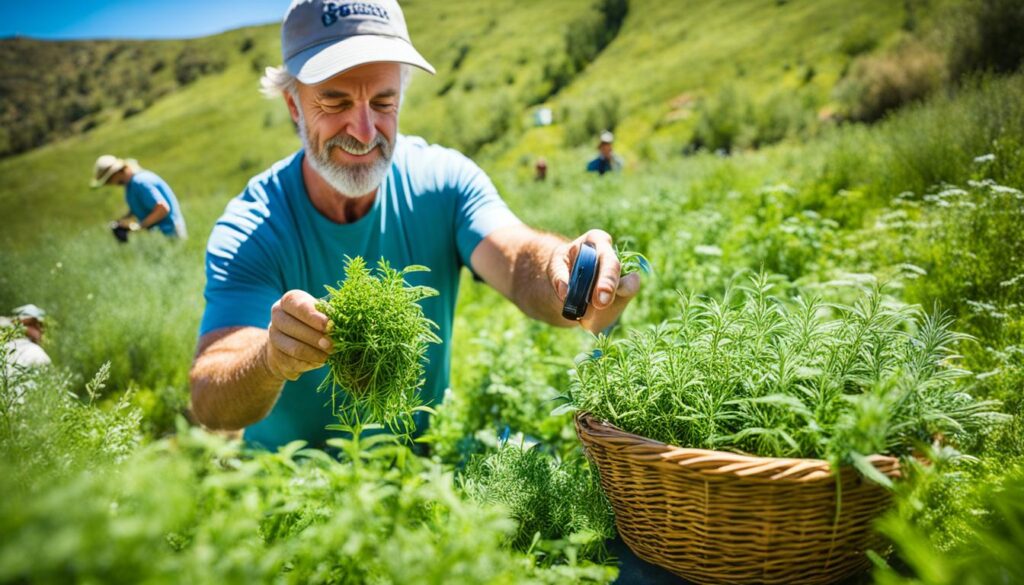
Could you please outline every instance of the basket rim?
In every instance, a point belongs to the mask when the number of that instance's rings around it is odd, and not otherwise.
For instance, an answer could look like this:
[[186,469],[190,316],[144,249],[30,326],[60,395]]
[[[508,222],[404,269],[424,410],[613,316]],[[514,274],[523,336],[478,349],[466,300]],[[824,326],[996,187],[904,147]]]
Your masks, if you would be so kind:
[[[831,464],[824,459],[763,457],[726,451],[679,447],[654,440],[624,430],[586,411],[577,411],[574,417],[578,433],[585,446],[589,450],[588,440],[614,447],[625,455],[639,462],[667,464],[708,476],[800,482],[832,481],[834,476]],[[866,458],[880,473],[894,479],[901,476],[899,458],[887,455],[873,454]]]

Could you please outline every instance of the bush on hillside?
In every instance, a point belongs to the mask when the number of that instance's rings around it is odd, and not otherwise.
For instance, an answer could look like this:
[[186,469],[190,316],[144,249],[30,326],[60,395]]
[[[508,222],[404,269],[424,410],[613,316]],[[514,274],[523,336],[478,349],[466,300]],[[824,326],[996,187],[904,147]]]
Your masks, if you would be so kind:
[[888,112],[924,98],[942,86],[945,78],[945,64],[941,54],[916,42],[906,42],[891,53],[862,57],[856,61],[847,77],[840,82],[836,89],[837,96],[842,105],[845,117],[856,121],[871,122],[881,119]]
[[222,71],[226,66],[226,60],[223,55],[219,55],[193,49],[189,47],[182,51],[175,60],[175,78],[180,85],[186,85],[193,82],[201,76]]
[[1024,3],[1019,0],[974,0],[966,4],[958,18],[953,19],[954,29],[949,57],[950,71],[955,79],[976,71],[989,71],[999,73],[1010,73],[1018,70],[1024,62],[1024,45],[1021,41],[1024,30]]
[[596,141],[597,136],[604,130],[614,130],[622,115],[620,100],[617,95],[605,95],[597,99],[574,108],[568,107],[564,108],[561,117],[566,122],[565,137],[566,143],[571,146],[585,144],[591,141]]
[[[753,111],[753,123],[755,131],[752,146],[758,147],[765,146],[779,142],[789,137],[802,135],[812,128],[815,120],[814,104],[804,96],[795,93],[791,91],[781,90],[772,94],[763,102],[757,105]],[[813,72],[813,66],[807,70]]]
[[554,59],[544,64],[541,85],[543,89],[530,103],[541,103],[568,85],[576,74],[584,69],[616,36],[628,12],[628,0],[598,0],[593,4],[590,12],[572,22],[566,27],[564,35],[564,51]]
[[715,97],[701,103],[699,107],[700,116],[694,131],[693,144],[698,148],[705,148],[709,150],[730,152],[743,142],[748,141],[749,136],[745,136],[752,116],[752,105],[748,97],[731,85],[724,85]]
[[870,51],[876,47],[878,43],[877,31],[872,23],[865,22],[860,25],[846,30],[841,39],[840,44],[840,50],[845,54],[851,57],[854,57]]
[[762,102],[756,103],[743,91],[732,85],[726,85],[713,97],[702,102],[698,107],[699,118],[694,131],[691,147],[717,151],[731,152],[739,148],[757,148],[779,142],[792,135],[800,135],[810,128],[814,120],[814,107],[804,97],[789,91],[777,91]]

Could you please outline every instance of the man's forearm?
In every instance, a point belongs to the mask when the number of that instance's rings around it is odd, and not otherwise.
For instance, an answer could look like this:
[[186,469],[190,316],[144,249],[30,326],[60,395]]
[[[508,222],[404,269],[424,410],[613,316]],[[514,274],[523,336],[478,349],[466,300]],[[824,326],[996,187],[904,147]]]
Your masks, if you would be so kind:
[[267,330],[251,327],[208,333],[213,338],[201,344],[190,374],[192,406],[193,412],[200,423],[212,429],[239,429],[259,421],[269,413],[280,394],[284,381],[271,373],[266,363]]
[[169,213],[169,207],[164,205],[158,204],[153,209],[146,217],[140,220],[139,225],[140,229],[147,229],[163,220]]
[[549,270],[554,250],[567,240],[557,235],[536,232],[534,236],[522,244],[515,258],[512,282],[512,298],[516,305],[528,316],[553,325],[567,327],[575,325],[573,321],[565,319],[561,314],[562,304],[553,287]]

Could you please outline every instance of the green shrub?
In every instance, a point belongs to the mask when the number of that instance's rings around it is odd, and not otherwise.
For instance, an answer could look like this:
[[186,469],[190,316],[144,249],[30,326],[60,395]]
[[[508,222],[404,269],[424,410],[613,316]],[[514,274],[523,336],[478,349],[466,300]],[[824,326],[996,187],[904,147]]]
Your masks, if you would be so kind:
[[941,87],[945,77],[945,64],[941,54],[917,42],[906,42],[892,52],[882,55],[863,57],[856,61],[849,74],[836,88],[837,97],[843,105],[845,117],[853,120],[871,122],[882,118],[886,113],[926,97]]
[[840,41],[840,49],[846,56],[853,57],[872,51],[878,44],[878,38],[874,23],[863,22],[855,26],[846,29],[842,35]]
[[[847,215],[852,225],[859,226],[867,210],[887,204],[896,194],[906,191],[922,194],[944,183],[963,185],[980,169],[973,159],[990,153],[996,158],[986,169],[985,177],[1004,185],[1024,185],[1024,137],[1018,129],[1024,128],[1024,101],[1018,98],[1024,94],[1024,75],[1006,78],[983,78],[962,87],[954,94],[933,96],[929,103],[912,106],[891,116],[875,128],[868,129],[853,125],[844,126],[827,133],[818,148],[822,161],[816,165],[802,165],[808,181],[816,190],[819,201],[806,203],[829,213],[834,203],[842,203],[834,194],[843,190],[864,190],[866,199]],[[805,151],[802,156],[808,157],[816,154]]]
[[[908,566],[897,571],[876,557],[875,581],[881,585],[984,585],[992,583],[1016,583],[1024,581],[1024,468],[1019,461],[1001,469],[985,466],[981,472],[961,469],[940,478],[938,472],[917,466],[913,470],[910,484],[915,491],[904,494],[896,511],[883,518],[878,525],[882,533],[892,540],[899,556]],[[948,522],[951,517],[957,522],[952,528],[957,541],[949,543],[936,543],[935,522]],[[932,516],[926,519],[919,517],[925,514]]]
[[713,99],[702,102],[699,108],[699,118],[694,131],[693,142],[695,147],[716,151],[721,150],[727,152],[751,142],[749,123],[754,107],[744,94],[731,85],[724,85]]
[[[513,518],[518,522],[518,530],[510,537],[512,546],[523,551],[539,546],[543,550],[573,544],[573,556],[577,553],[586,558],[597,557],[604,553],[604,541],[615,536],[614,516],[596,475],[588,466],[578,462],[559,462],[539,449],[508,444],[489,454],[473,458],[460,477],[460,484],[471,499],[483,504],[500,503],[509,509]],[[547,541],[563,541],[555,544]]]
[[1024,5],[1018,0],[971,0],[964,3],[951,20],[953,28],[949,57],[951,74],[955,78],[960,78],[973,72],[988,71],[999,73],[1012,73],[1019,70],[1024,61],[1024,47],[1019,40],[1024,29]]
[[460,313],[472,312],[474,307],[491,309],[471,316],[472,322],[487,323],[473,328],[473,337],[464,341],[464,357],[454,364],[452,386],[431,422],[429,433],[434,455],[454,464],[462,464],[472,455],[497,446],[499,436],[505,429],[555,447],[563,446],[576,447],[576,439],[568,415],[550,416],[556,400],[568,385],[567,367],[578,338],[569,331],[555,330],[544,324],[526,320],[517,312],[500,310],[493,304],[503,302],[488,295],[460,308]]
[[598,135],[605,130],[614,130],[622,115],[621,103],[618,97],[614,95],[608,95],[571,107],[563,108],[561,117],[565,123],[565,140],[567,145],[596,144]]

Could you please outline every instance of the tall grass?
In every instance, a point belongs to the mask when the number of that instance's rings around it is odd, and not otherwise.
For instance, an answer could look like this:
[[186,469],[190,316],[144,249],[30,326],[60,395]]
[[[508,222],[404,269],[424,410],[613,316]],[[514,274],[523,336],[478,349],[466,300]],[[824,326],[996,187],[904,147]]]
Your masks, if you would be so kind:
[[43,346],[57,366],[69,371],[77,381],[72,385],[81,391],[85,382],[108,361],[110,381],[105,393],[120,392],[134,386],[138,391],[135,398],[146,406],[147,422],[153,432],[167,431],[187,403],[187,373],[195,345],[202,308],[203,266],[192,247],[201,242],[173,242],[158,234],[135,234],[128,246],[118,244],[104,228],[56,241],[50,246],[11,254],[0,279],[0,306],[7,308],[31,302],[48,311]]

